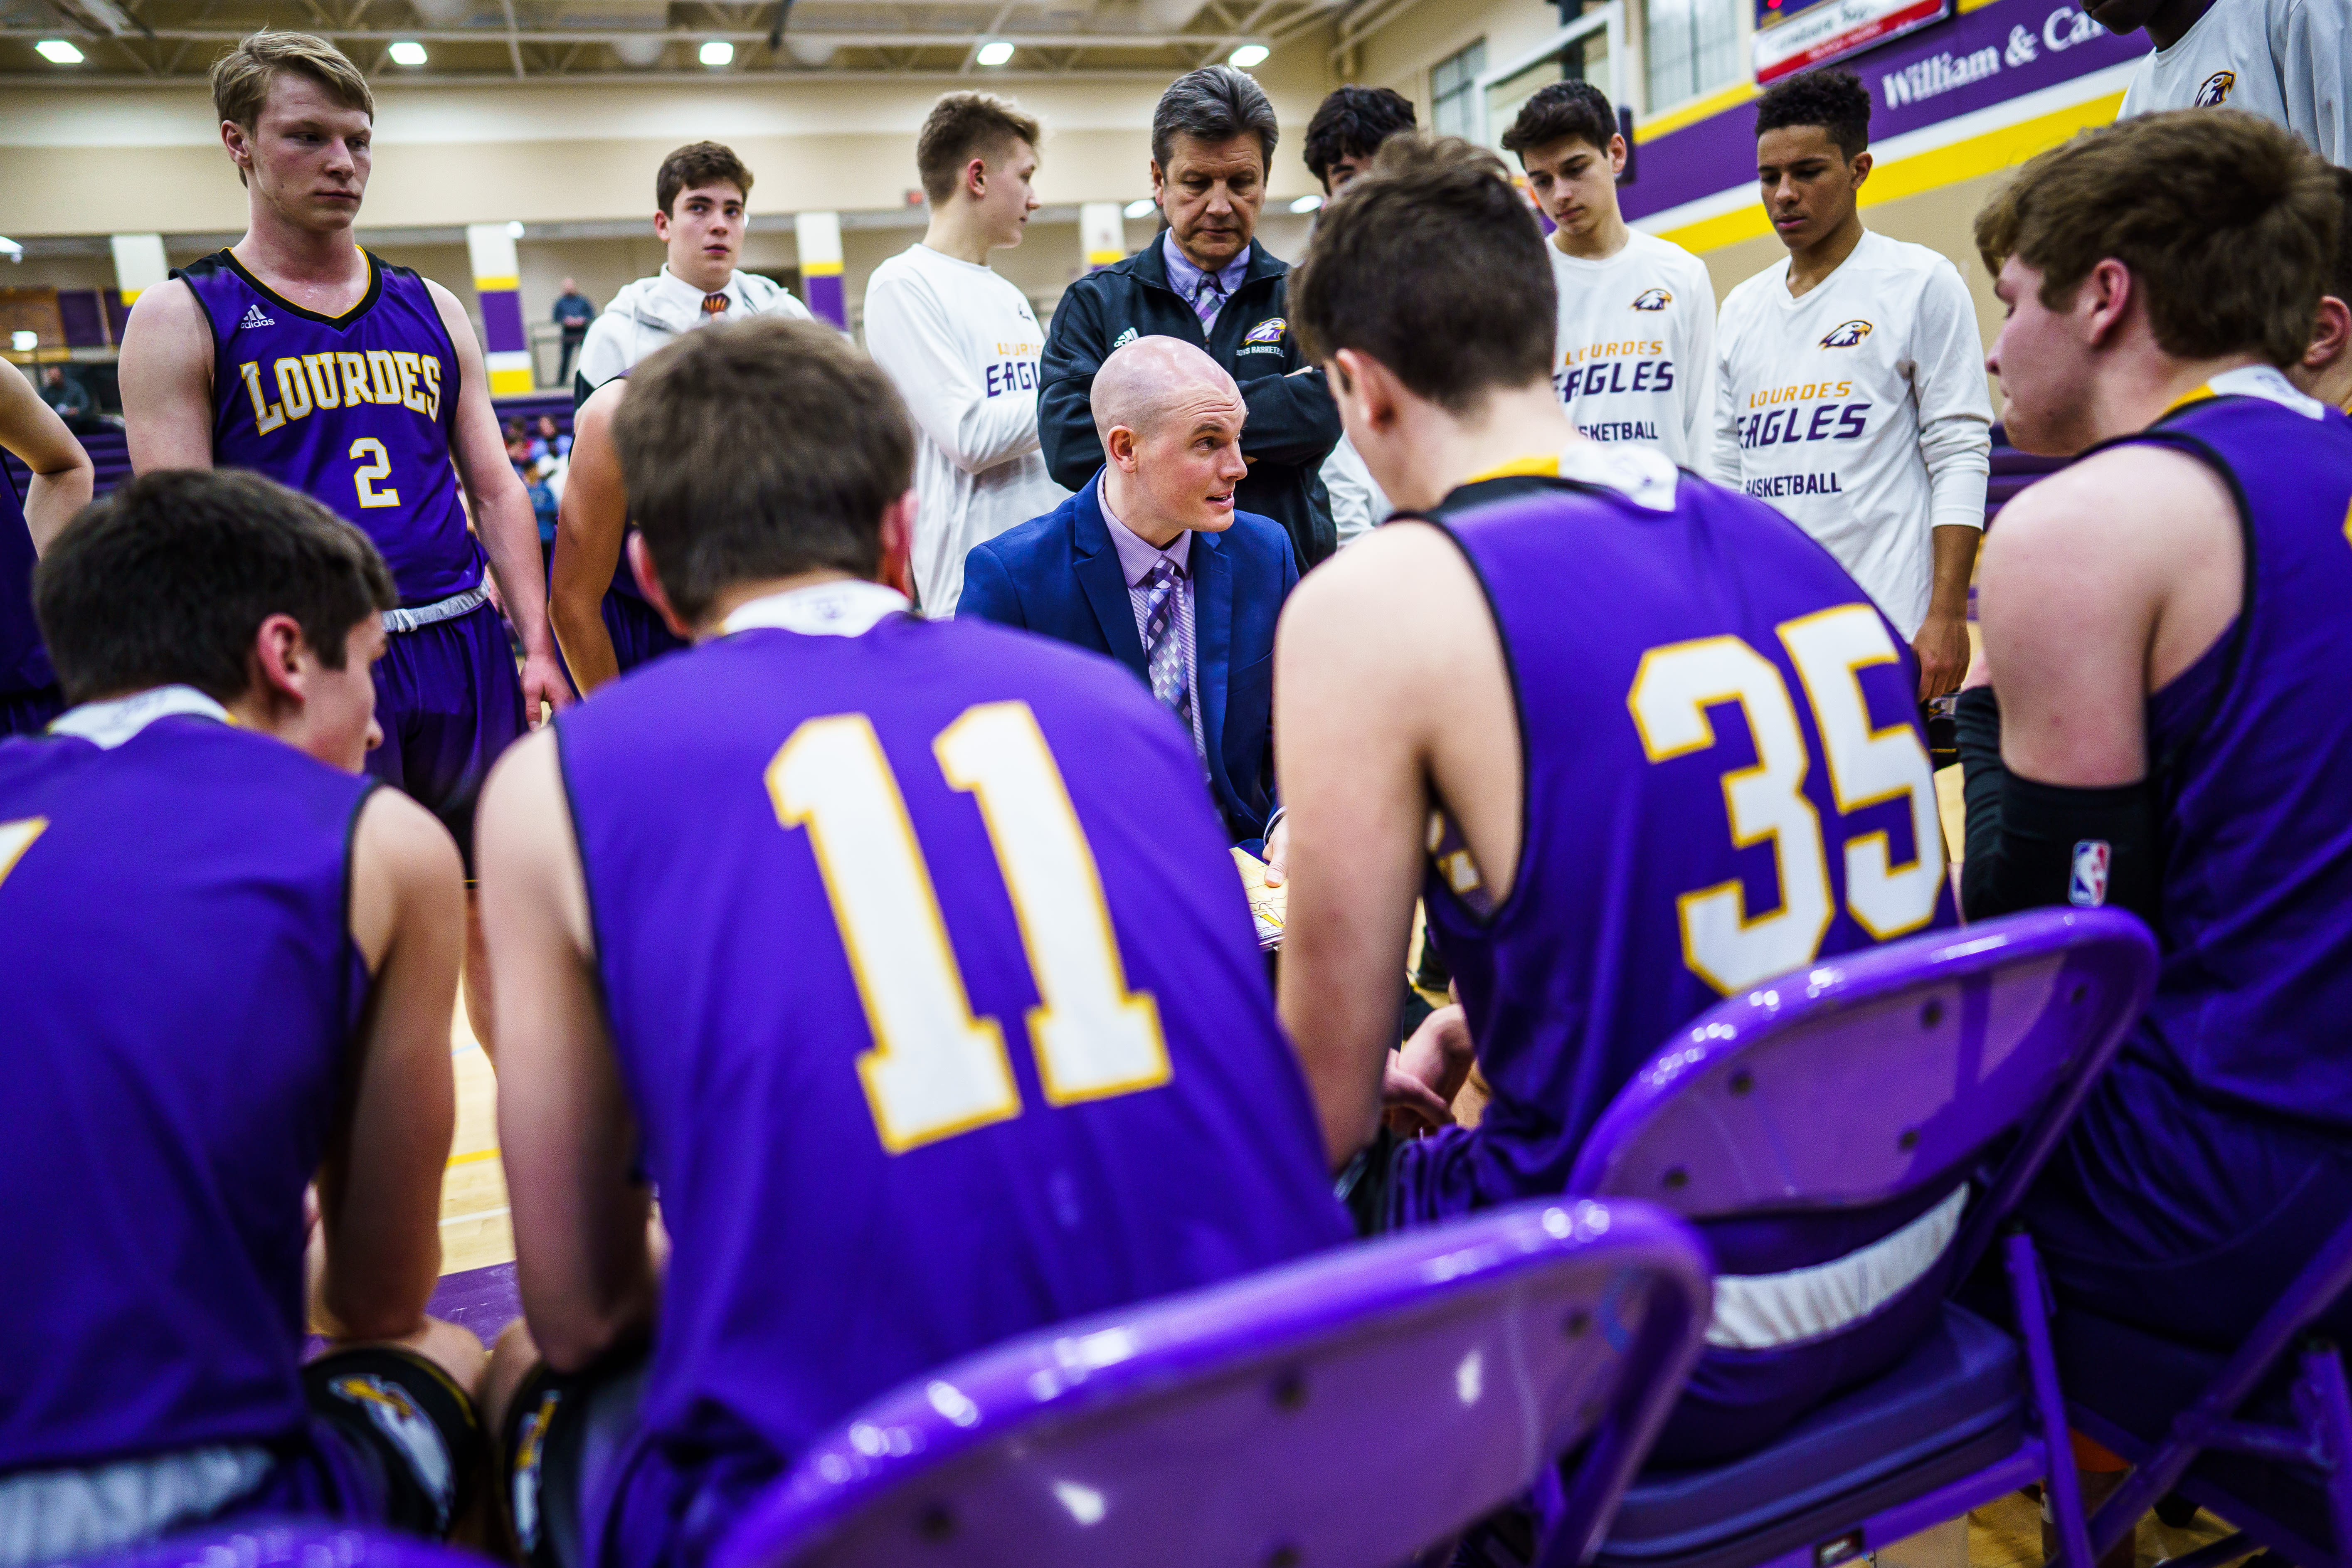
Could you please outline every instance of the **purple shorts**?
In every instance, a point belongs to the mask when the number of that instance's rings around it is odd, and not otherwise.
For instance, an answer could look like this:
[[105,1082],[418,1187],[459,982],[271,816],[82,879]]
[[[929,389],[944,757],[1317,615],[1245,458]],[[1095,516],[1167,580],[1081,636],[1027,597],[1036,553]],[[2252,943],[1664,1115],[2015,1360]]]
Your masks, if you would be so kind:
[[402,789],[434,813],[456,838],[471,876],[474,810],[483,781],[501,752],[527,731],[520,679],[502,618],[487,603],[466,615],[390,637],[386,652],[374,668],[378,722],[384,740],[365,760],[369,774]]
[[624,674],[664,654],[688,647],[687,642],[673,634],[652,605],[633,595],[609,589],[602,602],[602,616],[612,640],[618,669]]
[[37,689],[0,691],[0,737],[19,734],[37,734],[66,710],[60,689],[52,685]]

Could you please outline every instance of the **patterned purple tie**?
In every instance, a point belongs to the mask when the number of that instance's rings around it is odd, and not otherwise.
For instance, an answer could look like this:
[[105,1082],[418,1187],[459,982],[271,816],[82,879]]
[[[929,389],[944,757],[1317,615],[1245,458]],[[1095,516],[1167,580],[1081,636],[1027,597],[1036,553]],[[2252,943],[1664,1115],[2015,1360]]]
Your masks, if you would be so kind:
[[1189,732],[1192,727],[1192,701],[1179,615],[1178,587],[1181,574],[1171,562],[1163,556],[1155,562],[1143,580],[1150,592],[1146,607],[1147,669],[1154,696],[1179,717]]
[[1225,297],[1223,287],[1217,274],[1211,272],[1202,275],[1192,300],[1193,307],[1201,321],[1204,333],[1212,330]]

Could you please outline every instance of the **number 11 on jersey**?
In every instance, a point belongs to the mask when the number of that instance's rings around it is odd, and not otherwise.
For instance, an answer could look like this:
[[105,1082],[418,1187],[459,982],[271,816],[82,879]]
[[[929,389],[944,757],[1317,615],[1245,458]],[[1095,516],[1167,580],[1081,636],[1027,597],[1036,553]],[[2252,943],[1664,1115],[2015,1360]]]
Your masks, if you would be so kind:
[[[777,752],[766,777],[780,826],[806,828],[876,1045],[856,1061],[882,1145],[893,1154],[1020,1114],[1021,1102],[998,1020],[974,1016],[928,868],[890,763],[867,717],[852,712],[803,721]],[[1129,989],[1096,865],[1056,763],[1028,705],[1011,700],[971,706],[934,739],[933,751],[948,784],[976,797],[1015,915],[1040,999],[1026,1021],[1046,1100],[1056,1106],[1137,1091],[1168,1081],[1170,1068],[1154,998]]]

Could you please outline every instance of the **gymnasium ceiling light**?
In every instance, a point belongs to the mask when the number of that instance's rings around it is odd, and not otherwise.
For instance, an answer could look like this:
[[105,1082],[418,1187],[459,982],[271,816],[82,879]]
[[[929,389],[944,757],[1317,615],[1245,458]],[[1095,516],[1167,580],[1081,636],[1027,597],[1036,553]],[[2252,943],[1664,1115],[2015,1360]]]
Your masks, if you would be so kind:
[[1229,63],[1236,68],[1246,70],[1256,67],[1264,62],[1270,55],[1270,50],[1265,45],[1255,43],[1245,43],[1236,47],[1229,57]]
[[698,58],[703,65],[712,67],[723,67],[732,63],[734,57],[734,47],[732,43],[725,40],[714,40],[701,44]]
[[982,44],[975,56],[978,64],[984,67],[1000,67],[1009,62],[1014,52],[1014,45],[1008,40],[997,39]]
[[1155,209],[1155,204],[1150,197],[1142,197],[1130,202],[1123,208],[1123,216],[1129,219],[1139,219],[1150,216]]
[[42,39],[36,43],[35,49],[43,58],[56,65],[73,65],[82,63],[84,59],[83,52],[70,41],[63,39]]
[[1296,215],[1304,215],[1318,210],[1324,203],[1324,197],[1318,194],[1309,194],[1295,199],[1289,205],[1289,211]]
[[427,52],[423,44],[413,40],[394,41],[389,49],[389,57],[394,63],[404,67],[420,67],[427,63]]

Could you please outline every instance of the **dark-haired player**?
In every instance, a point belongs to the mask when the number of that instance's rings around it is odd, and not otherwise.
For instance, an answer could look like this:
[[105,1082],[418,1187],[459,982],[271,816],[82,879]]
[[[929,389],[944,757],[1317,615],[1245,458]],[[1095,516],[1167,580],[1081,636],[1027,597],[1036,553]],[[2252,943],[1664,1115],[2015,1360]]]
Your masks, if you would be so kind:
[[1968,666],[1967,594],[1983,524],[1989,470],[1990,411],[1972,300],[1955,267],[1937,251],[1865,230],[1856,199],[1871,170],[1868,89],[1846,70],[1814,70],[1777,82],[1757,105],[1757,157],[1763,205],[1790,257],[1736,287],[1726,299],[1718,322],[1717,474],[1723,481],[1771,503],[1833,552],[1907,639],[1917,659],[1921,702],[1955,690]]
[[[84,513],[50,547],[37,572],[39,621],[70,708],[43,735],[0,742],[0,950],[9,954],[6,1048],[0,1051],[0,1148],[6,1150],[0,1251],[10,1262],[0,1327],[0,1541],[14,1563],[79,1559],[224,1515],[323,1512],[439,1535],[464,1509],[482,1449],[467,1391],[482,1367],[478,1342],[423,1311],[439,1270],[438,1197],[455,1114],[447,1035],[462,947],[463,878],[450,837],[420,805],[362,774],[394,580],[362,535],[316,503],[250,473],[169,471],[137,479]],[[306,1320],[304,1193],[318,1181],[323,1263]],[[306,1367],[299,1362],[312,1321],[339,1343]]]
[[[741,1506],[826,1427],[882,1390],[963,1352],[1054,1321],[1244,1272],[1343,1238],[1303,1084],[1276,1021],[1250,918],[1192,747],[1144,686],[1108,661],[976,620],[923,621],[892,588],[909,550],[913,429],[887,377],[826,327],[765,321],[691,336],[635,372],[615,430],[638,530],[630,550],[656,603],[696,647],[642,669],[513,752],[486,797],[485,880],[504,1049],[500,1116],[529,1333],[502,1340],[492,1375],[520,1544],[534,1563],[696,1563]],[[648,1175],[674,1246],[660,1276],[647,1242]],[[611,1358],[651,1336],[651,1363]]]
[[1555,226],[1549,246],[1559,309],[1553,382],[1570,419],[1588,438],[1654,447],[1683,467],[1711,477],[1714,465],[1716,299],[1705,264],[1676,244],[1630,229],[1622,217],[1615,186],[1628,153],[1608,98],[1586,81],[1564,81],[1548,85],[1530,97],[1502,138],[1503,148],[1517,154],[1532,194]]
[[[1655,449],[1583,439],[1551,389],[1552,268],[1534,219],[1496,159],[1459,141],[1399,142],[1324,213],[1294,304],[1364,458],[1404,511],[1302,582],[1286,610],[1276,656],[1276,737],[1292,835],[1281,1009],[1316,1092],[1329,1155],[1366,1229],[1421,1224],[1562,1190],[1582,1140],[1612,1097],[1678,1027],[1720,998],[1816,959],[1951,921],[1934,791],[1900,638],[1834,559],[1771,509],[1682,472]],[[1965,1185],[1829,1219],[1801,1216],[1713,1237],[1723,1274],[1752,1277],[1721,1296],[1709,1353],[1659,1451],[1676,1462],[1715,1458],[1759,1444],[1832,1392],[1900,1356],[1939,1308]],[[1376,1130],[1415,893],[1450,962],[1492,1100],[1480,1125],[1400,1144]]]
[[654,233],[667,247],[662,270],[621,289],[586,332],[574,378],[575,427],[549,578],[550,618],[572,678],[584,695],[655,656],[683,647],[643,595],[622,554],[628,521],[627,499],[610,445],[609,426],[630,366],[694,328],[766,315],[811,320],[803,303],[772,279],[737,269],[752,175],[730,148],[703,141],[673,150],[656,170]]
[[[474,802],[491,762],[542,710],[572,701],[546,624],[543,561],[531,502],[504,448],[479,348],[463,308],[447,289],[362,251],[352,236],[372,166],[373,100],[363,76],[330,43],[306,35],[265,31],[248,37],[214,64],[211,79],[220,134],[247,193],[249,228],[235,247],[200,259],[139,300],[122,345],[121,376],[131,457],[138,470],[238,467],[264,473],[322,502],[365,531],[391,567],[401,598],[384,619],[393,639],[375,670],[383,743],[367,755],[367,770],[423,801],[470,853]],[[520,680],[502,619],[484,580],[485,556],[525,653]],[[486,1045],[488,1021],[468,965],[467,1011]]]
[[[2154,998],[2050,1163],[2025,1210],[2059,1292],[2098,1313],[2220,1351],[2234,1347],[2352,1208],[2352,1064],[2343,1050],[2352,973],[2352,721],[2326,673],[2352,666],[2352,425],[2281,374],[2304,353],[2343,216],[2335,179],[2284,132],[2245,114],[2181,111],[2131,120],[2034,159],[1979,217],[1976,237],[2010,314],[1988,363],[2000,378],[2010,438],[2029,452],[2088,455],[2005,508],[1979,584],[1986,666],[1959,705],[1970,810],[1964,901],[1977,918],[2038,905],[2120,904],[2152,922],[2164,957]],[[2336,1303],[2335,1331],[2352,1330],[2352,1306]]]
[[37,731],[62,710],[62,697],[40,639],[32,607],[31,581],[37,554],[91,497],[93,465],[79,442],[23,374],[12,365],[0,374],[0,445],[31,470],[27,492],[21,503],[5,476],[0,476],[0,736]]
[[1056,508],[1069,494],[1047,473],[1037,421],[1038,363],[1045,334],[1024,293],[989,266],[990,252],[1019,245],[1039,200],[1034,191],[1041,126],[1013,102],[986,93],[959,90],[936,101],[917,137],[916,167],[932,214],[922,241],[877,266],[866,288],[864,322],[866,347],[908,405],[919,433],[915,487],[919,504],[912,557],[915,588],[924,615],[951,617],[961,599],[965,561],[972,548]]
[[[1310,121],[1304,142],[1304,160],[1329,199],[1370,164],[1380,146],[1391,136],[1414,131],[1417,118],[1412,102],[1395,89],[1347,85],[1328,95]],[[1339,545],[1345,546],[1384,521],[1395,510],[1343,434],[1320,469]]]

